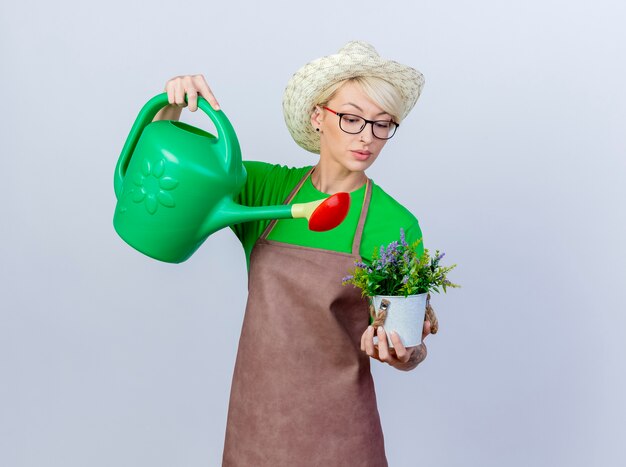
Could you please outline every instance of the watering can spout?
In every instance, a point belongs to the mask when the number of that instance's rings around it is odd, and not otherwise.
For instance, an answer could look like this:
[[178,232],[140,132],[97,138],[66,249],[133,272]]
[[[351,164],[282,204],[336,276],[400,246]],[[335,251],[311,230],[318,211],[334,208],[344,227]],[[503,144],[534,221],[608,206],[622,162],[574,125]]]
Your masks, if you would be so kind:
[[202,236],[205,237],[225,227],[241,223],[269,219],[284,219],[293,217],[291,216],[291,205],[267,206],[251,207],[238,204],[230,198],[225,198],[219,204],[213,212],[208,217],[203,227]]
[[230,198],[226,198],[221,201],[213,212],[208,217],[203,227],[202,236],[205,237],[225,227],[246,222],[270,219],[281,219],[302,218],[307,219],[309,228],[315,231],[325,231],[333,229],[344,220],[348,212],[350,204],[350,197],[348,193],[337,193],[327,198],[311,202],[282,205],[250,207],[237,204]]

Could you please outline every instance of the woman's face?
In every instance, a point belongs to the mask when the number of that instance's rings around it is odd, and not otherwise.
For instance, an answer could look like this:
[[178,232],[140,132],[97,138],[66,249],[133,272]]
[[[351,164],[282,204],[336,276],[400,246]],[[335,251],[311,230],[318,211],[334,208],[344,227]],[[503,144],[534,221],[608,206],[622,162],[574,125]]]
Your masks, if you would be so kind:
[[[320,159],[334,166],[341,172],[353,172],[364,171],[372,165],[387,141],[375,137],[372,132],[372,125],[368,123],[360,134],[349,134],[339,128],[339,116],[318,106],[312,115],[312,125],[320,130]],[[355,83],[347,82],[325,106],[336,112],[354,114],[369,120],[392,120],[391,116],[380,107]]]

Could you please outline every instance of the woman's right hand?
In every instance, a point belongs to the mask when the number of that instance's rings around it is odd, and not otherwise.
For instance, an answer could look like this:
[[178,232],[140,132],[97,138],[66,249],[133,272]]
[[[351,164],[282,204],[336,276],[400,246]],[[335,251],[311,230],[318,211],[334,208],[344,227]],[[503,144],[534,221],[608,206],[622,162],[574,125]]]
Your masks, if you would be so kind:
[[[169,105],[160,110],[152,121],[163,120],[179,120],[182,109],[187,106],[190,111],[194,112],[198,109],[197,100],[199,95],[205,98],[210,104],[214,110],[219,110],[220,106],[202,74],[195,75],[186,75],[174,77],[166,82],[165,91],[167,92]],[[185,95],[187,95],[187,102],[185,102]]]
[[174,77],[166,82],[165,90],[168,95],[168,100],[171,105],[176,105],[180,107],[187,106],[184,98],[186,93],[188,98],[188,109],[194,113],[197,109],[197,98],[199,94],[206,99],[211,105],[214,110],[219,110],[220,106],[202,74],[188,75]]

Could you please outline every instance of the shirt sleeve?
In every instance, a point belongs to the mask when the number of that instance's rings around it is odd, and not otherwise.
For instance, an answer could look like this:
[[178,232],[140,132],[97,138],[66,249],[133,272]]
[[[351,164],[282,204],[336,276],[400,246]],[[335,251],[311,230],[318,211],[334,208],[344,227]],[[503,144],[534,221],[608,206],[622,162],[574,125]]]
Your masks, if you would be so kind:
[[[363,261],[367,264],[371,264],[373,252],[379,250],[381,246],[386,246],[391,242],[400,240],[400,228],[404,230],[406,242],[411,245],[422,237],[422,231],[418,220],[415,215],[404,206],[387,193],[379,185],[374,185],[370,206],[362,239],[361,254]],[[417,254],[421,256],[424,251],[423,241],[417,245]]]
[[416,218],[413,223],[408,226],[405,231],[405,239],[410,246],[416,241],[421,239],[422,240],[417,247],[417,253],[418,257],[422,256],[425,250],[423,236],[419,223],[419,222]]
[[[252,207],[260,205],[260,200],[263,196],[264,189],[267,182],[268,176],[272,169],[272,164],[258,161],[242,161],[247,174],[246,182],[239,193],[233,200],[240,205]],[[232,225],[230,227],[242,244],[247,253],[263,231],[259,231],[262,223],[257,222],[243,222],[238,224]]]
[[[247,174],[246,182],[234,200],[238,204],[251,207],[281,205],[293,188],[308,169],[307,167],[299,168],[291,168],[284,165],[255,161],[242,161]],[[271,221],[270,219],[245,222],[229,226],[241,242],[245,252],[248,268],[250,263],[250,254],[256,242]]]

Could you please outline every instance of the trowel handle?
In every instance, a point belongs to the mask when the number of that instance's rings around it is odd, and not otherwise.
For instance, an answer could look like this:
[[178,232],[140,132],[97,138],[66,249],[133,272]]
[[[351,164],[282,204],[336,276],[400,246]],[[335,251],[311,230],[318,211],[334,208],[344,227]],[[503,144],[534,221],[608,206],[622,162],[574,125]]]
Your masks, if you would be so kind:
[[[155,116],[161,109],[169,104],[167,93],[162,93],[149,100],[143,107],[139,113],[133,125],[125,143],[117,163],[114,176],[114,188],[117,199],[121,196],[124,177],[132,155],[142,133],[146,126],[151,123]],[[218,138],[217,143],[221,148],[225,158],[225,166],[230,168],[231,156],[237,156],[241,158],[239,144],[236,135],[232,126],[223,112],[214,110],[206,100],[202,97],[198,95],[198,106],[208,115],[215,125],[218,132]],[[187,95],[185,95],[185,101],[187,101]]]

